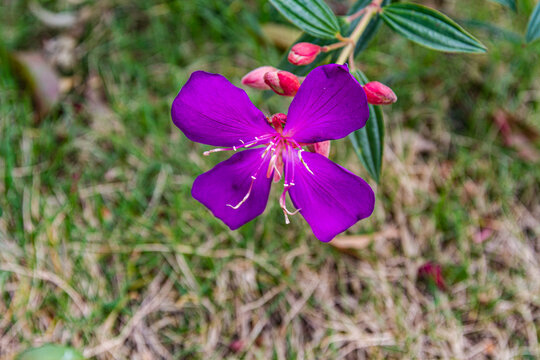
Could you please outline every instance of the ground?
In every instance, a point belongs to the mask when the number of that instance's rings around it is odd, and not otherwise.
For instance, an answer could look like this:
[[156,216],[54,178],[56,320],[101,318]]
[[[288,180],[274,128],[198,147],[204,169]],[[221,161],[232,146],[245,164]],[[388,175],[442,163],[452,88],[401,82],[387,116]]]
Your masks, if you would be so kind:
[[[2,56],[0,63],[0,312],[0,359],[12,359],[18,351],[45,343],[65,344],[80,350],[86,357],[100,359],[366,359],[401,358],[478,359],[539,358],[540,354],[540,176],[538,136],[540,125],[540,44],[523,45],[521,38],[535,1],[520,1],[517,14],[491,1],[422,1],[456,18],[489,47],[487,55],[440,54],[417,46],[383,28],[357,63],[368,76],[392,86],[400,100],[385,109],[386,140],[381,184],[370,180],[347,140],[333,141],[331,158],[368,180],[378,195],[375,213],[343,234],[351,245],[341,248],[317,241],[299,214],[286,226],[274,190],[265,214],[237,231],[231,231],[189,195],[193,179],[229,155],[201,156],[208,147],[190,143],[170,121],[170,103],[191,72],[200,69],[221,73],[236,84],[247,71],[260,65],[276,65],[285,51],[267,38],[259,24],[286,23],[265,0],[165,0],[44,1],[39,3],[51,11],[75,11],[79,16],[74,26],[57,30],[37,20],[25,1],[5,0],[0,18]],[[61,101],[43,116],[38,116],[24,82],[4,54],[19,51],[36,51],[55,63],[62,80]],[[248,91],[253,101],[268,114],[285,111],[288,100]],[[446,287],[439,289],[418,275],[418,268],[428,262],[440,264]],[[344,3],[334,2],[332,6],[341,10]]]

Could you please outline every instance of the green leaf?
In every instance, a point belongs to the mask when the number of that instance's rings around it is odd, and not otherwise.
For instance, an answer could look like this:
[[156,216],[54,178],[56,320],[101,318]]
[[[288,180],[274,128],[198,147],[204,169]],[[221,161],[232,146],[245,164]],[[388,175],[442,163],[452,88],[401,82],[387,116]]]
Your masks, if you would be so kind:
[[526,38],[527,43],[530,43],[540,38],[540,2],[538,2],[534,10],[533,11],[529,21],[527,29]]
[[517,11],[516,0],[492,0],[490,1],[496,2],[503,5],[508,7],[514,11]]
[[395,31],[410,40],[416,43],[435,50],[449,52],[478,53],[482,53],[486,51],[486,47],[460,26],[452,20],[443,14],[435,10],[421,5],[409,3],[395,3],[383,8],[381,16],[385,23]]
[[[287,58],[290,49],[283,57],[277,67],[280,69],[288,71],[300,76],[304,76],[327,59],[329,55],[328,53],[320,53],[312,63],[302,66],[297,66],[290,63]],[[370,22],[367,27],[356,46],[355,55],[357,55],[363,51],[373,37],[380,26],[381,21],[379,16],[375,16]],[[297,39],[293,45],[300,42],[310,42],[322,46],[329,45],[337,41],[334,39],[323,39],[317,38],[309,34],[304,33]],[[371,3],[371,0],[358,0],[349,10],[348,15],[352,15],[366,6]],[[358,19],[348,24],[343,21],[341,28],[341,31],[344,36],[349,36],[352,32],[360,19]],[[332,56],[329,62],[335,62],[339,55],[341,49],[331,52]],[[390,0],[383,0],[382,6],[390,3]],[[270,94],[274,94],[273,92],[269,92]]]
[[48,344],[40,347],[27,350],[20,354],[14,359],[19,360],[84,360],[83,356],[80,353],[73,349],[68,347],[57,345],[52,344]]
[[[381,18],[379,15],[375,15],[371,20],[361,36],[359,40],[356,45],[355,52],[355,56],[358,56],[367,46],[377,32],[381,24]],[[352,15],[368,5],[373,1],[371,0],[358,0],[351,8],[348,13],[348,15]],[[352,22],[348,32],[346,36],[350,35],[358,23],[362,19],[359,18]],[[391,0],[383,0],[381,6],[383,7],[389,4]]]
[[[353,145],[354,149],[362,163],[374,180],[379,183],[381,172],[383,155],[384,135],[384,128],[383,115],[380,106],[375,106],[369,105],[370,116],[365,126],[349,135],[349,138]],[[367,78],[360,70],[356,70],[352,73],[360,83],[364,84],[368,82]]]
[[270,0],[270,3],[285,17],[294,24],[306,32],[318,38],[329,39],[335,38],[335,36],[340,30],[338,19],[327,5],[321,0]]

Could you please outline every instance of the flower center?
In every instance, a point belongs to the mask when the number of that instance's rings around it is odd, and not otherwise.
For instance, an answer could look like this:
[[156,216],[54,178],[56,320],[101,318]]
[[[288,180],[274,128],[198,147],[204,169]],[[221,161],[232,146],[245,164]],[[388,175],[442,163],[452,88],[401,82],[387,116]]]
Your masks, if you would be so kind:
[[296,158],[312,174],[313,174],[302,158],[302,145],[295,141],[292,137],[283,135],[283,126],[286,122],[287,115],[280,113],[274,115],[267,120],[277,131],[272,134],[268,134],[248,142],[240,141],[242,145],[229,148],[220,148],[214,149],[204,152],[204,155],[220,151],[235,151],[241,148],[247,148],[259,145],[267,145],[262,153],[260,164],[251,176],[251,182],[247,192],[240,202],[235,205],[225,204],[234,209],[240,208],[249,198],[255,181],[263,168],[263,164],[268,162],[268,166],[266,170],[266,177],[269,178],[273,175],[273,182],[279,182],[284,175],[284,189],[279,199],[279,203],[284,213],[286,225],[290,223],[288,216],[298,213],[301,209],[298,209],[292,212],[286,208],[286,195],[290,188],[295,185],[294,181]]

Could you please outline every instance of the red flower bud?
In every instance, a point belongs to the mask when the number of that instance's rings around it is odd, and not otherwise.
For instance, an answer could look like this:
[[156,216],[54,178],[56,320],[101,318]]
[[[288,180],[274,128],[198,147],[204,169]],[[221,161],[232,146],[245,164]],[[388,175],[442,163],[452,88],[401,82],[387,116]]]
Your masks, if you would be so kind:
[[263,66],[253,70],[244,76],[241,80],[242,84],[251,87],[258,89],[265,90],[270,90],[270,87],[265,83],[264,78],[265,73],[275,71],[277,71],[277,69],[271,66]]
[[306,42],[302,42],[294,45],[291,49],[288,55],[288,61],[295,65],[304,65],[309,64],[314,61],[314,60],[321,51],[321,47],[315,44],[310,43]]
[[286,71],[279,70],[277,71],[267,72],[264,76],[264,80],[267,85],[275,92],[280,95],[285,96],[294,96],[297,92],[300,86],[300,82],[297,76],[291,73]]
[[431,282],[436,285],[439,289],[443,291],[447,288],[443,278],[441,266],[439,264],[428,262],[419,267],[418,272],[418,277],[426,281]]
[[374,105],[386,105],[394,103],[397,101],[397,97],[395,93],[387,86],[377,81],[373,81],[368,83],[363,86],[365,92],[367,96],[368,103]]
[[330,141],[323,141],[318,143],[308,144],[307,147],[310,152],[312,152],[317,153],[324,156],[328,158],[330,152],[330,148],[331,144]]

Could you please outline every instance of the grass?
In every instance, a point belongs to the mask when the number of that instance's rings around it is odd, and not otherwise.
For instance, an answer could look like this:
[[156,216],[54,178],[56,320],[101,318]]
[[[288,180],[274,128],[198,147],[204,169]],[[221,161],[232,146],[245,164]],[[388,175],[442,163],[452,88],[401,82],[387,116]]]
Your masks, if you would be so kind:
[[[55,109],[37,122],[31,100],[7,61],[0,62],[0,275],[0,359],[12,359],[16,353],[28,347],[50,342],[70,345],[95,359],[222,359],[332,359],[395,358],[502,359],[539,357],[540,293],[540,167],[503,143],[493,120],[498,110],[527,128],[540,128],[539,44],[526,46],[470,28],[490,49],[488,55],[447,55],[420,48],[383,29],[359,61],[370,78],[389,83],[398,93],[399,103],[385,109],[387,134],[383,172],[374,215],[345,233],[359,238],[357,249],[341,250],[317,241],[299,215],[285,226],[274,192],[264,215],[232,233],[189,195],[193,178],[226,157],[219,154],[203,158],[205,147],[188,142],[170,122],[169,108],[174,96],[193,70],[202,69],[222,73],[238,85],[241,76],[258,65],[277,64],[283,52],[264,38],[258,24],[281,20],[266,1],[123,1],[78,2],[57,0],[41,3],[49,9],[80,11],[86,18],[72,30],[53,30],[36,21],[24,1],[6,1],[0,16],[0,32],[6,49],[42,51],[45,41],[69,35],[77,44],[73,66],[62,69],[62,76],[73,84]],[[522,35],[533,1],[521,1],[517,15],[491,2],[441,1],[443,11],[457,18],[488,21]],[[447,291],[432,289],[417,278],[417,269],[428,260],[442,265]],[[367,179],[347,141],[334,142],[331,157]],[[267,103],[260,94],[250,90],[253,101],[269,113],[286,110],[286,101],[275,97]],[[480,230],[488,228],[492,233],[486,241],[474,241]]]

